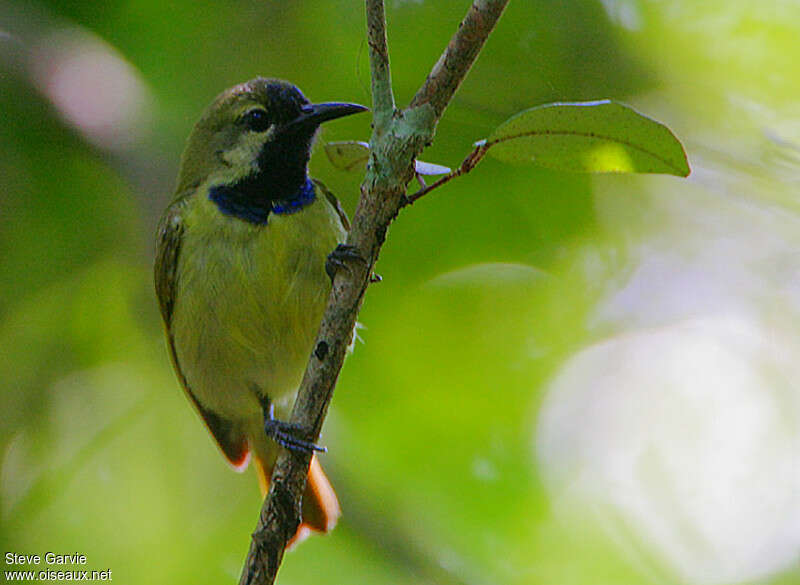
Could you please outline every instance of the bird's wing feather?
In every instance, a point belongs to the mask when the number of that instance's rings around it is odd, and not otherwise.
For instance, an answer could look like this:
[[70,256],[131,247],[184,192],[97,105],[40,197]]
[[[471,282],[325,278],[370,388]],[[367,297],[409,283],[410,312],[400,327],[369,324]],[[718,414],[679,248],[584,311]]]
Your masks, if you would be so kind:
[[232,422],[218,416],[213,412],[204,408],[193,394],[179,364],[171,328],[171,322],[176,300],[178,264],[184,230],[181,212],[184,202],[180,198],[170,206],[162,218],[157,232],[158,236],[155,266],[155,287],[161,312],[165,325],[170,357],[181,384],[223,452],[232,465],[242,469],[248,462],[249,451],[246,437]]
[[349,220],[344,210],[335,195],[321,182],[313,178],[312,181],[317,188],[322,192],[327,200],[338,214],[344,228],[348,233],[350,229]]

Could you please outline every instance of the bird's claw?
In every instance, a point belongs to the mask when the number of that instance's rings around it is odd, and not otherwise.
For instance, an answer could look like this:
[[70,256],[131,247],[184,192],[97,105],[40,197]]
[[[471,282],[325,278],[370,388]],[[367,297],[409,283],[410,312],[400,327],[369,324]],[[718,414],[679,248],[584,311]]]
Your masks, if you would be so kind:
[[315,451],[322,452],[327,452],[326,448],[317,445],[298,436],[299,435],[308,435],[308,431],[299,425],[288,422],[278,420],[274,418],[274,412],[272,403],[268,400],[264,398],[263,405],[264,427],[265,434],[279,445],[291,451],[306,453],[311,453]]
[[347,262],[356,261],[367,263],[356,247],[348,244],[340,244],[326,257],[325,269],[327,274],[333,283],[336,272],[340,269],[350,270]]
[[266,435],[279,445],[291,451],[306,453],[319,452],[328,452],[325,447],[319,446],[312,442],[299,438],[297,434],[302,433],[304,429],[298,425],[273,419],[265,420],[264,428]]

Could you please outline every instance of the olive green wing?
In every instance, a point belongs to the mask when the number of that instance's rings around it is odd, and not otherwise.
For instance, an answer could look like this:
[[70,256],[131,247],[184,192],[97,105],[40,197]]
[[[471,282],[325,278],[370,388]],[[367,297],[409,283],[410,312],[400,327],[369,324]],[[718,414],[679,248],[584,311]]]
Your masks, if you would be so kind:
[[312,181],[316,187],[320,190],[327,200],[338,214],[343,226],[348,233],[350,229],[350,222],[345,212],[340,203],[333,193],[321,182],[313,178]]
[[184,227],[181,215],[183,204],[179,201],[170,206],[161,218],[157,231],[156,256],[154,270],[154,283],[162,318],[169,333],[174,308],[177,285],[178,262],[184,233]]
[[[243,467],[247,464],[249,452],[246,436],[230,421],[222,418],[202,406],[192,392],[178,361],[171,324],[177,296],[178,268],[185,229],[181,212],[185,204],[184,200],[178,200],[168,208],[161,220],[157,232],[157,248],[154,272],[155,288],[161,313],[164,323],[171,361],[182,386],[226,457],[234,467]],[[197,326],[203,326],[200,321]]]

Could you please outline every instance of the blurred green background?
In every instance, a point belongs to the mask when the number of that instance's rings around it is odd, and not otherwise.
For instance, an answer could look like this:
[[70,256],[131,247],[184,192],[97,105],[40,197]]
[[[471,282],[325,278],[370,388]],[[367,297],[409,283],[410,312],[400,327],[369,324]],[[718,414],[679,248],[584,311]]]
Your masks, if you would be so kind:
[[[800,74],[800,5],[790,1],[514,0],[441,123],[424,160],[455,167],[477,141],[518,110],[553,100],[621,99],[670,126],[686,145],[693,171],[688,181],[672,177],[578,176],[486,160],[474,171],[406,209],[392,227],[378,266],[384,282],[370,288],[360,319],[362,343],[345,363],[322,438],[330,453],[321,458],[340,496],[344,515],[332,535],[311,539],[286,556],[278,581],[284,584],[335,583],[527,584],[800,583],[800,203]],[[154,226],[171,193],[184,140],[201,111],[220,90],[258,75],[289,78],[313,100],[370,101],[362,1],[192,1],[0,2],[0,548],[7,571],[6,554],[83,553],[89,569],[111,569],[118,584],[236,583],[261,501],[254,475],[231,472],[178,386],[167,358],[151,282]],[[467,0],[387,0],[390,49],[397,102],[408,103],[469,6]],[[332,187],[352,214],[361,176],[336,171],[317,148],[311,172]],[[321,141],[369,139],[368,118],[355,116],[326,126]]]

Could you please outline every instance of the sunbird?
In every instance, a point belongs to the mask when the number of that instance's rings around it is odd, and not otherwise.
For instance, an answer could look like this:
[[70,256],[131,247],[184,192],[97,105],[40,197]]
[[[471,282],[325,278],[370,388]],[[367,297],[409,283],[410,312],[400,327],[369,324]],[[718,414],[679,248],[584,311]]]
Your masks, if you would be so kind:
[[[224,91],[210,105],[190,133],[182,158],[174,198],[163,214],[157,232],[155,285],[170,355],[178,379],[228,461],[242,471],[252,456],[263,495],[267,490],[279,445],[294,449],[318,449],[287,423],[330,291],[333,273],[354,252],[343,244],[349,227],[347,218],[335,197],[318,181],[308,177],[308,164],[314,140],[321,123],[367,110],[364,106],[350,103],[311,103],[295,85],[278,79],[257,78]],[[341,512],[333,488],[314,455],[302,504],[302,521],[294,540],[302,539],[310,530],[331,531]]]

